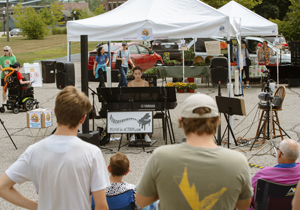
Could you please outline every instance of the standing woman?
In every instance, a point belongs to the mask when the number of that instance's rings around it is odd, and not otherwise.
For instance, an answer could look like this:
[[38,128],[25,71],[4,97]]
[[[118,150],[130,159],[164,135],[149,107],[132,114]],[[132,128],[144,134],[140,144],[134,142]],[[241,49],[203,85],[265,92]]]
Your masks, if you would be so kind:
[[246,83],[246,87],[247,89],[252,88],[249,85],[249,66],[247,64],[246,59],[250,59],[248,50],[246,44],[246,42],[244,41],[242,41],[241,48],[241,54],[243,54],[243,70],[242,75],[246,74],[245,75],[245,80],[244,80]]
[[128,59],[132,65],[132,67],[136,67],[135,66],[131,58],[130,57],[130,53],[127,49],[127,42],[123,42],[122,45],[122,49],[117,52],[117,56],[116,60],[122,60],[122,62],[121,66],[119,70],[120,75],[121,73],[121,78],[119,82],[118,87],[124,86],[127,87],[127,78],[128,64]]
[[[133,81],[129,82],[128,87],[149,87],[149,83],[141,78],[142,74],[142,69],[138,66],[137,66],[133,68],[133,75],[135,79]],[[145,138],[144,136],[145,142],[151,143],[151,140],[148,134],[145,134]],[[134,142],[136,140],[135,135],[136,134],[132,134],[130,141],[130,142]]]
[[[17,62],[16,58],[13,54],[11,48],[8,46],[6,46],[2,49],[4,49],[4,55],[0,57],[0,61],[1,79],[1,86],[3,86],[5,85],[4,80],[5,76],[3,71],[1,70],[7,67],[11,67],[9,66],[12,65],[16,62]],[[6,92],[3,88],[2,98],[3,96],[3,104],[6,104]]]
[[108,56],[103,52],[105,51],[103,47],[101,45],[97,50],[97,56],[96,56],[93,68],[93,73],[96,79],[99,77],[100,81],[99,85],[99,89],[101,87],[105,87],[105,85],[104,80],[105,82],[104,76],[104,72],[108,71],[107,70],[107,66],[109,61]]

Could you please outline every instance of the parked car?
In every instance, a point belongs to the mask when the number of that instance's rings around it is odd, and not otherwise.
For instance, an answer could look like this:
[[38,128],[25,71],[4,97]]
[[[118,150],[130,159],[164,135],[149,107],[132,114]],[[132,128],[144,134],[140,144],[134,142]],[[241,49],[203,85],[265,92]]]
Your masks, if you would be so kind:
[[162,39],[158,40],[154,40],[152,43],[152,49],[157,53],[163,58],[163,56],[165,52],[169,52],[170,54],[170,60],[174,60],[181,61],[182,58],[181,57],[182,52],[177,48],[179,48],[178,46],[181,42],[181,40],[179,39]]
[[13,35],[17,36],[22,34],[22,29],[16,28],[14,29],[13,29],[10,31],[10,35],[13,36]]
[[[143,45],[139,43],[135,42],[129,42],[127,46],[128,50],[129,50],[131,59],[132,59],[135,64],[135,66],[140,66],[142,69],[144,71],[150,68],[154,67],[155,64],[161,64],[163,63],[162,58],[159,54],[155,53],[154,51]],[[117,54],[118,51],[122,49],[122,44],[120,43],[111,43],[111,59],[112,57],[111,68],[115,69],[116,60]],[[97,54],[97,48],[93,51],[89,52],[89,56],[88,69],[92,71],[95,59],[95,58]],[[108,53],[108,46],[106,43],[105,45],[101,45],[105,48],[105,53]],[[130,68],[132,68],[130,62],[128,62]]]
[[[245,37],[245,41],[246,41],[249,52],[250,57],[252,64],[255,64],[255,61],[257,57],[257,48],[258,44],[262,44],[264,40],[268,42],[268,47],[269,47],[273,50],[273,54],[271,58],[271,63],[275,63],[275,60],[277,60],[277,53],[280,53],[280,49],[277,48],[273,46],[273,44],[274,38],[270,39],[265,39],[265,37]],[[281,50],[281,54],[279,57],[279,62],[284,63],[291,63],[291,56],[290,51]]]

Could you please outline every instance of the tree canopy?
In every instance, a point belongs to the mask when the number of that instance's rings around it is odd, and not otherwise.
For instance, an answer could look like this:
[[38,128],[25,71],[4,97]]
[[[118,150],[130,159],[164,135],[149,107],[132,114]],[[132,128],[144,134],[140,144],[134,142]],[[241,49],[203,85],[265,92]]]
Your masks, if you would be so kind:
[[[234,0],[238,3],[244,6],[249,9],[251,9],[255,6],[261,3],[263,1],[261,0]],[[219,1],[213,0],[202,0],[202,1],[211,6],[217,9],[218,9],[224,5],[231,1],[232,0],[217,0]]]

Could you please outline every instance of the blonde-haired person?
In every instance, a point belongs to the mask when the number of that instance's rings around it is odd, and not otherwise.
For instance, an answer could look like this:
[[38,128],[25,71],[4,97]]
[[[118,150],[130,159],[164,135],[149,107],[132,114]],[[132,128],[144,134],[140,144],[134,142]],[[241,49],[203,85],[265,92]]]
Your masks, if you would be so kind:
[[174,210],[191,209],[203,209],[210,205],[210,209],[226,210],[231,209],[245,210],[249,207],[252,195],[252,191],[249,166],[244,155],[239,152],[230,150],[216,145],[213,138],[219,123],[219,114],[217,105],[213,98],[207,95],[198,93],[186,98],[182,105],[181,117],[179,119],[180,128],[182,127],[186,136],[186,143],[161,146],[155,150],[147,163],[142,176],[136,188],[137,192],[136,198],[137,204],[141,207],[146,206],[160,198],[159,209],[170,209]]
[[[9,46],[5,46],[3,49],[4,51],[4,55],[0,57],[0,61],[1,79],[1,86],[3,86],[5,85],[4,81],[5,75],[3,71],[2,70],[3,68],[10,67],[10,65],[13,65],[16,61],[17,63],[16,57],[13,55],[12,50]],[[6,91],[3,90],[2,96],[3,100],[3,104],[6,104]]]
[[[148,81],[144,80],[141,78],[142,74],[142,69],[138,66],[137,66],[133,68],[133,75],[135,79],[132,81],[128,83],[128,87],[149,87],[149,85]],[[145,134],[145,138],[144,136],[145,142],[151,143],[151,140],[148,134]],[[136,134],[132,134],[130,141],[130,142],[134,142],[136,140],[135,135]]]
[[[79,91],[73,86],[68,86],[59,92],[56,98],[54,111],[57,119],[57,128],[54,134],[28,147],[15,163],[6,170],[4,174],[0,179],[0,196],[10,202],[27,209],[45,209],[49,210],[66,209],[79,210],[86,209],[90,209],[91,205],[90,193],[92,193],[96,206],[96,210],[108,210],[105,193],[105,188],[110,185],[107,169],[101,150],[97,147],[83,141],[77,137],[77,133],[79,126],[86,120],[86,114],[90,112],[91,106],[89,99],[84,93]],[[13,188],[16,183],[20,184],[26,181],[32,181],[39,196],[38,203],[24,196]]]

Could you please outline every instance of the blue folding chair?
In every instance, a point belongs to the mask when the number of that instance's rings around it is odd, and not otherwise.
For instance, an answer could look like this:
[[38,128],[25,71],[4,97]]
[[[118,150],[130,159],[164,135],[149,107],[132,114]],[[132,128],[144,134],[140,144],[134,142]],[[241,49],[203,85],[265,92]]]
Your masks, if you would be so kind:
[[[125,192],[114,196],[108,196],[106,197],[107,199],[108,206],[110,210],[133,210],[135,209],[135,205],[134,196],[133,190],[129,190]],[[92,207],[91,205],[92,210],[96,209],[95,208],[95,203],[93,197],[92,198]]]

